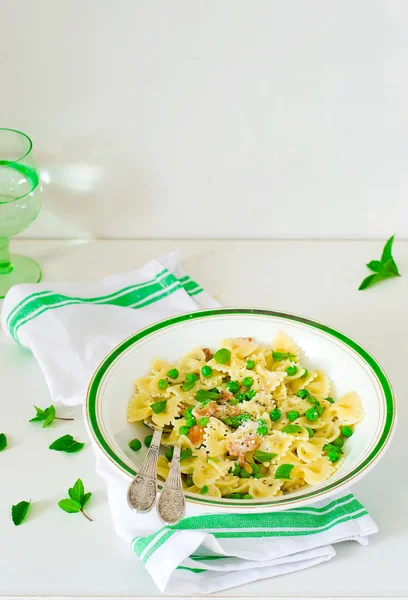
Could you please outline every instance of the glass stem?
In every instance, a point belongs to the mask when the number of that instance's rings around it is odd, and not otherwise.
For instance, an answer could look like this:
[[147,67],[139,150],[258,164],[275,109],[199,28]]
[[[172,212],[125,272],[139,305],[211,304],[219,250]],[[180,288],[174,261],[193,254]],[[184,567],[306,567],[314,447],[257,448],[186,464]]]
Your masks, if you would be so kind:
[[0,238],[0,275],[10,273],[13,269],[10,261],[9,246],[9,238]]

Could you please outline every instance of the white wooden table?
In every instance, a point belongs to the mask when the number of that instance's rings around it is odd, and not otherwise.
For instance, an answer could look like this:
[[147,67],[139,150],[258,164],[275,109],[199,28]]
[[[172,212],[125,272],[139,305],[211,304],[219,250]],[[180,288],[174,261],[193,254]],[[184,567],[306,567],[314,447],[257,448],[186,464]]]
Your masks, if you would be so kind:
[[[377,242],[182,241],[20,241],[13,244],[13,250],[30,255],[42,265],[46,280],[85,280],[140,266],[148,259],[170,249],[178,248],[183,252],[185,269],[224,305],[261,306],[296,313],[327,323],[353,337],[377,358],[389,374],[399,403],[399,426],[390,449],[380,464],[352,489],[379,524],[380,532],[365,549],[352,542],[338,545],[336,559],[306,571],[250,584],[219,594],[223,597],[251,598],[326,597],[408,597],[408,581],[405,564],[408,540],[408,511],[404,508],[408,494],[408,443],[403,424],[408,421],[407,358],[408,242],[396,242],[395,255],[403,276],[363,292],[357,292],[358,284],[368,273],[364,264],[379,257],[382,245]],[[48,451],[49,443],[66,432],[63,421],[46,430],[27,422],[33,415],[32,405],[49,406],[50,399],[39,368],[30,353],[4,338],[3,333],[0,342],[0,429],[9,437],[9,448],[0,455],[0,597],[58,597],[149,598],[161,595],[128,546],[113,531],[103,484],[94,471],[94,457],[89,445],[76,457]],[[89,510],[95,520],[92,525],[80,516],[65,514],[55,505],[78,476],[94,494]],[[29,497],[34,502],[26,523],[16,529],[10,518],[11,505]],[[79,409],[59,408],[59,414],[76,417],[68,431],[85,441],[86,435]]]

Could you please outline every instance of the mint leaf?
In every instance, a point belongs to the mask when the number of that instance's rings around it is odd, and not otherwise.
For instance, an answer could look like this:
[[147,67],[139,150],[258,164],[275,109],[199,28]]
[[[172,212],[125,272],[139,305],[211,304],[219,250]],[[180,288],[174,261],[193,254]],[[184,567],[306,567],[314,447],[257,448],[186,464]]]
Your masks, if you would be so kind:
[[81,511],[81,504],[78,502],[69,498],[68,499],[64,499],[58,502],[59,507],[63,510],[68,513],[76,513]]
[[383,250],[381,259],[381,263],[383,264],[389,260],[393,258],[392,253],[392,249],[395,236],[394,234],[385,244]]
[[292,434],[296,433],[300,433],[302,431],[302,427],[297,425],[290,424],[286,426],[281,430],[284,433]]
[[7,446],[7,439],[5,434],[3,433],[1,433],[0,436],[0,451],[4,450]]
[[192,450],[190,448],[186,448],[182,450],[180,454],[180,461],[182,461],[193,456]]
[[341,454],[344,454],[343,450],[339,447],[329,443],[323,446],[323,451],[324,451],[328,453],[332,451],[334,451]]
[[379,273],[375,274],[373,274],[364,279],[362,283],[360,285],[358,289],[363,290],[376,283],[383,280],[385,276]]
[[271,460],[277,456],[277,454],[275,453],[269,453],[258,450],[256,450],[254,454],[254,458],[259,462],[266,462]]
[[83,483],[81,479],[77,479],[73,487],[68,490],[69,497],[57,502],[61,509],[68,513],[74,513],[81,512],[89,521],[93,520],[84,512],[83,508],[92,496],[91,492],[84,493],[85,491]]
[[56,413],[55,408],[52,404],[50,407],[46,408],[44,412],[45,412],[46,416],[43,426],[43,428],[47,427],[48,426],[54,421],[56,417]]
[[384,270],[392,276],[399,276],[399,273],[398,268],[394,260],[394,259],[391,258],[385,262],[383,266]]
[[374,272],[377,273],[382,271],[383,267],[382,263],[379,261],[374,260],[374,261],[369,262],[366,266]]
[[206,401],[217,400],[220,398],[220,392],[217,390],[198,390],[195,397],[198,402],[202,403]]
[[31,501],[22,501],[16,505],[13,505],[12,508],[11,512],[13,523],[17,526],[21,524],[25,518],[27,514]]
[[296,357],[297,356],[288,352],[280,352],[272,351],[272,355],[274,360],[277,361],[281,361],[287,359],[294,360]]
[[392,249],[395,236],[393,236],[385,243],[380,261],[376,260],[370,261],[367,265],[368,268],[372,270],[375,274],[370,275],[364,279],[360,285],[359,290],[363,290],[385,279],[392,277],[399,276],[398,268],[392,256]]
[[85,494],[84,494],[81,499],[81,503],[82,509],[91,497],[93,493],[89,492]]
[[29,421],[29,422],[42,421],[46,419],[46,415],[44,411],[40,408],[34,405],[34,407],[36,411],[36,416]]
[[291,464],[281,464],[278,468],[275,473],[275,478],[278,479],[284,479],[289,480],[291,479],[290,475],[292,470],[295,466]]
[[74,441],[74,443],[65,450],[65,452],[70,453],[74,453],[78,452],[83,448],[85,444],[83,443],[78,442]]
[[72,435],[67,434],[56,440],[49,446],[49,449],[70,453],[74,453],[80,451],[84,447],[84,443],[76,442]]
[[68,493],[71,499],[80,503],[84,494],[84,487],[83,483],[81,479],[78,479],[72,488],[69,488]]

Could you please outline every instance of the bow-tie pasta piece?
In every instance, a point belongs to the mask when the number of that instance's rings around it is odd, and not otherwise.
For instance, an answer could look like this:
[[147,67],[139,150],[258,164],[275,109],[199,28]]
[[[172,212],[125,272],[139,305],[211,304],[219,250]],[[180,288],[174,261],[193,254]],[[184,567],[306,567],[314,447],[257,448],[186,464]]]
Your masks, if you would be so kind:
[[127,410],[127,421],[130,423],[141,421],[148,418],[152,414],[152,410],[150,406],[152,402],[152,396],[146,392],[140,392],[133,397],[129,403]]

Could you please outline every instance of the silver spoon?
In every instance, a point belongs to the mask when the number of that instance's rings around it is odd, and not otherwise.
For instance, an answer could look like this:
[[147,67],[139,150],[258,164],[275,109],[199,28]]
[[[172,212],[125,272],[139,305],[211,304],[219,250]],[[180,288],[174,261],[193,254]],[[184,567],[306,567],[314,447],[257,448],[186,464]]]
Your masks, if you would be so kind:
[[176,445],[174,450],[169,473],[159,499],[158,508],[158,514],[162,521],[167,524],[177,524],[184,516],[186,507],[181,478],[180,467],[180,446]]
[[161,437],[163,430],[160,428],[155,428],[150,446],[147,454],[140,470],[129,486],[127,498],[129,506],[137,512],[142,513],[149,512],[153,507],[155,503],[157,494],[157,479],[156,475],[157,469],[157,462],[159,454]]
[[[128,490],[128,502],[131,508],[139,512],[149,512],[153,507],[155,503],[157,494],[157,479],[156,474],[161,438],[163,430],[145,419],[144,424],[154,430],[153,438],[147,455],[139,472],[131,483]],[[160,517],[165,523],[174,524],[180,521],[185,513],[185,500],[182,487],[180,468],[180,447],[175,445],[169,474],[160,496],[158,507],[158,512]],[[165,427],[164,432],[172,431]]]

